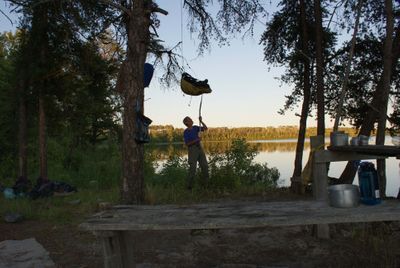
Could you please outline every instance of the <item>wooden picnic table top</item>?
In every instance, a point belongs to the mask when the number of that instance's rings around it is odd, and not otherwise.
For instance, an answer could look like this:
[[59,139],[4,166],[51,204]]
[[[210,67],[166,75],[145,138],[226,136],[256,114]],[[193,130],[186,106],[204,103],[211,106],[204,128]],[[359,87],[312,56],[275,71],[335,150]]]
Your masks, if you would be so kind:
[[109,210],[100,212],[87,219],[80,227],[87,230],[96,231],[123,231],[146,230],[169,230],[200,229],[245,228],[275,226],[285,226],[342,223],[351,222],[394,221],[400,221],[400,200],[385,200],[380,204],[372,206],[362,205],[352,208],[336,208],[328,206],[326,202],[310,200],[304,201],[270,202],[262,201],[235,201],[188,205],[136,205],[128,206],[124,205],[116,206]]
[[395,157],[399,158],[400,156],[400,148],[399,146],[387,145],[355,145],[357,146],[350,145],[347,145],[343,146],[328,146],[327,149],[334,152],[351,152],[363,154],[369,154],[382,156],[391,157]]

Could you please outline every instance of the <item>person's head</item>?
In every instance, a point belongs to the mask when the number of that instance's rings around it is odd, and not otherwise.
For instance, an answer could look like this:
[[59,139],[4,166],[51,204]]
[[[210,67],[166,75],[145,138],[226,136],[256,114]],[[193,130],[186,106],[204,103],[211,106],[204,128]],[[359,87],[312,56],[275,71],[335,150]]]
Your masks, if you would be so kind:
[[183,119],[183,124],[188,127],[191,127],[193,124],[193,122],[191,118],[187,116]]

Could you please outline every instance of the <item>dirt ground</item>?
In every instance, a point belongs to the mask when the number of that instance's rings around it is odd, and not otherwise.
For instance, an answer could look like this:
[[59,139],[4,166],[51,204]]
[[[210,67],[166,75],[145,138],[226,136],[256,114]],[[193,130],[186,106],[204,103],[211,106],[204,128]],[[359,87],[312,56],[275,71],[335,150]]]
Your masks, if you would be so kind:
[[[135,252],[137,267],[145,268],[154,267],[222,267],[226,268],[249,267],[375,267],[400,267],[400,224],[396,222],[387,223],[331,225],[331,239],[327,240],[317,239],[313,234],[313,226],[274,228],[259,228],[235,230],[217,230],[167,231],[139,231],[132,234],[135,242]],[[34,238],[49,252],[52,260],[60,267],[103,267],[101,243],[91,233],[81,230],[75,225],[56,225],[45,222],[33,221],[23,221],[15,224],[0,223],[0,241],[7,240]]]

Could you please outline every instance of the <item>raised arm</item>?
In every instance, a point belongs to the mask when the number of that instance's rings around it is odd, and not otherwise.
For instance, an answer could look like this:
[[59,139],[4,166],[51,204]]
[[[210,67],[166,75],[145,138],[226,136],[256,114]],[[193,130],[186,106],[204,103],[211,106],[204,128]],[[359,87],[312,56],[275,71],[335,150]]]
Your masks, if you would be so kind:
[[203,122],[202,117],[203,116],[199,116],[199,121],[201,124],[203,128],[203,130],[207,130],[208,129],[207,125]]

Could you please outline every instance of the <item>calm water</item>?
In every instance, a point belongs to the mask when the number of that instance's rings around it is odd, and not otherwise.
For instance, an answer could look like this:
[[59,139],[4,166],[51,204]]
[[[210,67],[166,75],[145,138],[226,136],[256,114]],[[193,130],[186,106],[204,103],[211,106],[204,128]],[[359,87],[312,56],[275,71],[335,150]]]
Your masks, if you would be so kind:
[[[279,186],[290,186],[290,178],[292,175],[295,155],[294,154],[295,150],[289,152],[276,151],[272,152],[260,151],[256,157],[254,161],[262,163],[268,163],[268,167],[275,167],[279,170],[281,177],[280,175]],[[386,174],[387,178],[386,195],[396,197],[398,193],[400,185],[400,168],[399,164],[400,162],[398,159],[391,157],[386,160]],[[333,162],[330,166],[329,172],[328,176],[338,178],[341,174],[347,163],[348,162]],[[310,151],[309,147],[304,151],[303,160],[303,168],[308,159],[308,156]],[[354,184],[358,184],[358,176],[356,175],[354,182]],[[376,166],[376,160],[365,160],[373,162]]]
[[[249,143],[257,147],[258,154],[253,161],[259,163],[267,163],[269,167],[276,167],[280,173],[279,186],[290,186],[290,177],[292,176],[295,156],[296,140],[277,140],[267,141],[261,140],[263,141],[253,141]],[[387,182],[386,195],[396,197],[398,193],[400,185],[400,171],[399,160],[393,157],[386,159],[386,169]],[[161,150],[161,154],[178,154],[186,157],[186,149],[183,144],[176,144],[174,145],[163,145],[157,146],[157,150]],[[205,152],[216,151],[222,152],[229,147],[229,143],[219,142],[204,143]],[[339,178],[347,162],[335,162],[330,164],[329,176]],[[310,150],[308,141],[306,142],[303,157],[303,167],[307,163]],[[385,144],[392,145],[390,137],[387,137]],[[356,174],[354,184],[358,184],[358,178]],[[376,164],[376,160],[366,160],[372,162]],[[375,144],[372,139],[369,144]],[[328,140],[326,144],[330,144]]]

